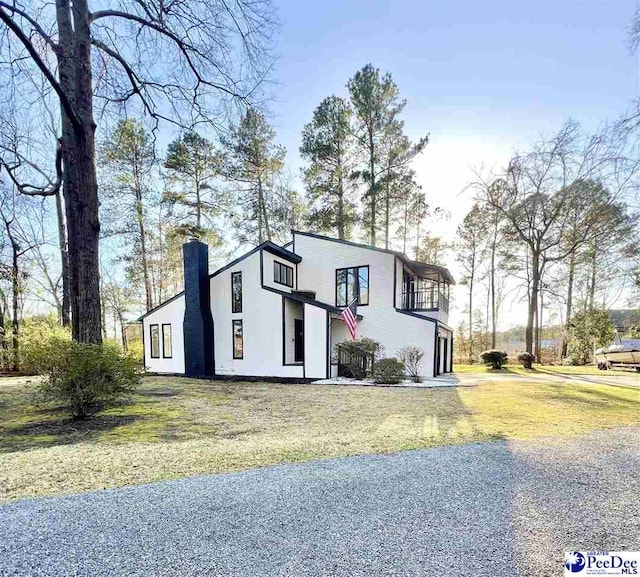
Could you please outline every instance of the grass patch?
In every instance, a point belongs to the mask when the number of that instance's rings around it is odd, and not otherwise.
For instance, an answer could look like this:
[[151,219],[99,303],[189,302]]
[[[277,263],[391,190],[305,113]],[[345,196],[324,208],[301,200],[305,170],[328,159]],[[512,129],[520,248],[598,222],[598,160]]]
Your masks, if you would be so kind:
[[489,366],[481,364],[467,365],[455,364],[453,368],[455,373],[479,373],[502,374],[514,374],[523,375],[532,374],[571,375],[591,375],[606,376],[611,375],[628,376],[634,374],[636,370],[613,369],[615,370],[602,371],[592,365],[579,366],[534,365],[531,370],[524,369],[520,364],[512,364],[504,365],[503,370],[493,370]]
[[376,453],[497,439],[522,439],[548,435],[562,437],[582,434],[594,429],[639,424],[640,389],[557,382],[529,382],[519,377],[468,387],[425,389],[407,389],[212,382],[170,377],[148,377],[132,402],[102,412],[86,422],[72,421],[60,407],[36,405],[25,382],[10,383],[0,380],[0,501],[134,484],[200,474],[233,471],[283,462],[295,462],[333,456]]

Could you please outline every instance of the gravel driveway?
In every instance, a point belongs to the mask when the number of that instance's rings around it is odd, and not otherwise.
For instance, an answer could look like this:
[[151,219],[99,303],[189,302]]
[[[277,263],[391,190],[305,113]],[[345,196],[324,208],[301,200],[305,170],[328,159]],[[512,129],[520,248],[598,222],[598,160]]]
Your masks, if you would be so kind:
[[454,576],[561,575],[563,550],[583,549],[640,550],[640,428],[629,427],[597,432],[579,439],[509,443],[497,442],[408,452],[387,456],[366,456],[328,460],[98,492],[75,496],[23,501],[0,507],[0,576],[253,576]]

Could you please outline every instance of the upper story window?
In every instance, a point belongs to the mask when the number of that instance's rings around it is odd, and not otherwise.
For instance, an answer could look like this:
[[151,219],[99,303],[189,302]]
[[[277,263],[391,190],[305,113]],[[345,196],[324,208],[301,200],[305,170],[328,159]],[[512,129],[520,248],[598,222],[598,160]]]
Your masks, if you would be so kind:
[[242,272],[235,272],[231,274],[232,296],[232,313],[242,313]]
[[347,306],[356,298],[358,299],[357,304],[361,306],[369,304],[369,265],[364,266],[345,268],[336,270],[336,306]]
[[289,287],[293,287],[293,268],[282,263],[274,260],[274,282],[285,285]]

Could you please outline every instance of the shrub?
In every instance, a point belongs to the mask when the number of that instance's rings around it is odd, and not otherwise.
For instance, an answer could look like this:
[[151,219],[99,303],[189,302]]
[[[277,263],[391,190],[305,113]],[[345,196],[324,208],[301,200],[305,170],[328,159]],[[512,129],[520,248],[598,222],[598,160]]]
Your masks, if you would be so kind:
[[83,418],[104,407],[111,405],[134,392],[141,382],[143,370],[132,357],[123,354],[118,347],[112,344],[97,345],[68,342],[57,350],[48,360],[45,380],[37,387],[43,400],[60,402],[69,407],[76,418]]
[[374,382],[382,384],[396,384],[402,381],[404,374],[404,366],[402,362],[395,358],[383,358],[374,363],[372,372]]
[[425,353],[423,350],[415,346],[405,346],[398,351],[398,359],[403,363],[406,373],[416,383],[421,381],[419,374],[419,368]]
[[607,312],[603,310],[586,310],[573,315],[569,323],[568,346],[568,356],[572,358],[573,363],[582,365],[587,364],[592,360],[593,350],[607,345],[613,340],[615,327],[610,320]]
[[518,355],[518,361],[520,361],[525,369],[532,369],[532,364],[535,360],[535,356],[532,354],[528,352],[523,352]]
[[[69,342],[71,338],[69,329],[61,326],[56,315],[42,315],[25,318],[21,324],[19,332],[19,372],[26,374],[41,374],[46,370],[47,360],[55,350]],[[11,328],[9,325],[4,333],[8,348],[0,350],[2,370],[10,369],[13,363],[12,338]]]
[[363,379],[369,374],[373,365],[383,352],[384,348],[381,344],[373,339],[366,337],[362,337],[352,341],[345,341],[337,344],[336,349],[338,353],[339,360],[342,360],[348,376],[358,379]]
[[490,349],[480,353],[480,357],[485,364],[490,364],[492,369],[502,369],[502,367],[507,361],[507,352],[494,349]]
[[137,339],[129,342],[128,346],[127,355],[133,358],[139,365],[143,364],[144,353],[143,348],[143,344],[141,339]]

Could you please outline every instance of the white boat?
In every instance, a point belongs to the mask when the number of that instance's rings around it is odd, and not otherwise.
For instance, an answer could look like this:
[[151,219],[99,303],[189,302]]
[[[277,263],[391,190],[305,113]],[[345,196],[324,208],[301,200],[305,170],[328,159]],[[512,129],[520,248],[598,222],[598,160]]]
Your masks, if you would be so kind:
[[596,350],[594,354],[594,359],[595,363],[599,369],[604,370],[616,367],[621,367],[636,368],[637,371],[640,371],[640,349],[626,346],[622,344],[613,344],[606,347]]

